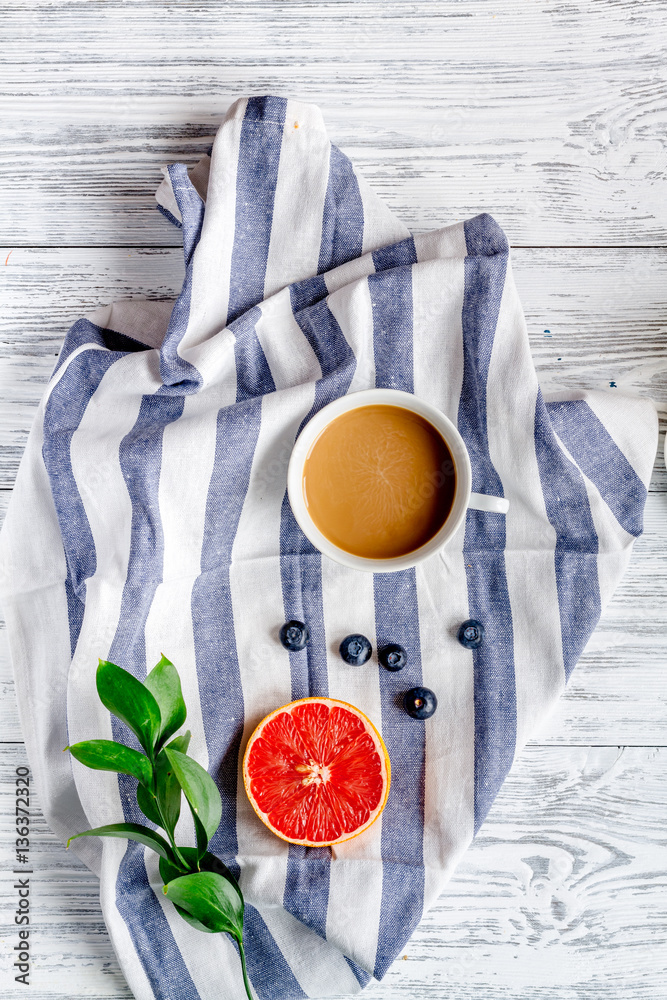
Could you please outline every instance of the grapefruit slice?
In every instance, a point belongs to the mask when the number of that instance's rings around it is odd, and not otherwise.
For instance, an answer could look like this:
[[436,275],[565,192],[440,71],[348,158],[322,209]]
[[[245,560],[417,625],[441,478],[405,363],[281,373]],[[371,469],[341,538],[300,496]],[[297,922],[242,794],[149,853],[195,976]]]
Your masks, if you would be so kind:
[[338,844],[357,836],[370,827],[384,809],[390,787],[390,761],[382,738],[368,718],[356,707],[336,699],[312,697],[295,701],[272,712],[255,729],[248,742],[243,761],[243,775],[246,792],[258,817],[277,836],[291,843],[314,847]]

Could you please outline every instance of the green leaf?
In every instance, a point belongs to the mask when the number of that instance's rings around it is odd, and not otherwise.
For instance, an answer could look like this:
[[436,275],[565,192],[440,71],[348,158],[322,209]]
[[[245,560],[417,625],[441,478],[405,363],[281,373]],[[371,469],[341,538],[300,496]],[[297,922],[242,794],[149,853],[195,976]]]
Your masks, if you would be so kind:
[[[183,872],[178,870],[167,862],[160,858],[159,865],[160,874],[164,883],[169,882],[183,875]],[[197,930],[208,933],[216,933],[206,927],[186,910],[174,903],[174,906],[179,915],[189,924]],[[198,853],[196,848],[186,848],[180,847],[179,849],[186,859],[190,856],[188,852],[192,852],[192,874],[199,870],[196,868]]]
[[168,744],[169,749],[175,749],[183,754],[187,753],[191,738],[191,733],[188,729],[185,733],[177,737]]
[[148,819],[160,827],[162,826],[162,820],[157,810],[157,805],[154,795],[140,783],[137,787],[137,802],[141,810]]
[[[170,824],[169,828],[173,831],[180,813],[181,789],[163,749],[158,756],[156,763],[156,775],[158,790],[158,797],[165,821]],[[148,818],[158,826],[163,827],[163,819],[160,815],[155,796],[150,790],[137,788],[137,800],[140,808]],[[168,746],[185,754],[192,734],[188,731],[172,741]]]
[[215,782],[204,768],[191,758],[176,750],[168,747],[164,751],[172,764],[175,773],[194,814],[198,817],[204,829],[208,842],[216,831],[220,822],[222,811],[221,798]]
[[117,742],[106,740],[91,740],[77,743],[67,748],[78,761],[92,769],[112,771],[133,776],[143,785],[150,786],[152,782],[152,768],[148,759],[138,751]]
[[244,906],[238,891],[230,881],[216,872],[203,871],[178,877],[165,885],[163,891],[174,903],[178,913],[194,927],[200,930],[211,933],[228,932],[236,939],[238,943],[245,989],[249,1000],[254,1000],[247,974],[243,941],[243,920]]
[[158,824],[162,826],[166,824],[165,829],[172,835],[180,814],[181,800],[181,787],[172,765],[164,750],[159,753],[156,761],[157,799],[164,821]]
[[156,750],[160,749],[164,744],[184,723],[187,715],[187,711],[182,695],[180,680],[177,670],[171,662],[163,654],[161,659],[148,675],[144,683],[145,687],[152,693],[160,709],[162,723]]
[[242,944],[244,906],[237,891],[229,881],[218,873],[205,871],[178,877],[165,885],[163,890],[167,897],[197,920],[210,932],[229,932]]
[[195,917],[182,907],[176,904],[173,904],[178,914],[189,924],[194,928],[199,931],[212,934],[217,932],[217,931],[208,927],[203,924]]
[[[217,873],[230,882],[239,896],[239,900],[243,903],[243,897],[237,882],[232,873],[222,861],[210,852],[206,852],[203,857],[198,860],[198,850],[193,847],[178,847],[181,853],[191,869],[192,874],[196,872],[198,864],[201,870]],[[168,883],[184,874],[164,859],[159,860],[159,871],[164,883]],[[215,933],[180,906],[175,904],[176,909],[181,917],[192,926],[201,931]]]
[[[228,867],[216,856],[209,852],[205,853],[203,857],[198,859],[198,853],[195,847],[181,847],[179,849],[190,869],[192,874],[199,870],[217,873],[230,882],[237,892],[241,901],[243,901],[242,893],[234,876]],[[159,866],[160,875],[166,884],[184,873],[165,860],[160,858]]]
[[134,840],[153,849],[163,858],[173,864],[175,863],[174,855],[169,844],[157,833],[149,828],[139,824],[129,823],[119,823],[103,826],[82,832],[69,838],[66,846],[68,847],[72,840],[85,836],[104,836]]
[[100,660],[97,672],[97,691],[102,702],[109,711],[127,724],[135,734],[146,753],[151,757],[161,728],[161,716],[159,707],[152,693],[128,671],[108,661]]
[[207,851],[209,838],[201,821],[191,806],[190,806],[195,830],[196,842],[196,848],[199,858],[203,857]]
[[[233,935],[238,943],[244,984],[248,1000],[254,1000],[247,972],[243,940],[243,921],[244,909],[243,898],[235,880],[229,871],[219,859],[207,852],[204,861],[208,868],[204,871],[175,878],[165,885],[163,891],[174,902],[176,910],[186,921],[199,930],[211,933],[225,931]],[[160,861],[160,873],[167,873],[165,864]],[[226,874],[221,873],[217,868],[222,868]],[[191,852],[192,848],[180,850]]]

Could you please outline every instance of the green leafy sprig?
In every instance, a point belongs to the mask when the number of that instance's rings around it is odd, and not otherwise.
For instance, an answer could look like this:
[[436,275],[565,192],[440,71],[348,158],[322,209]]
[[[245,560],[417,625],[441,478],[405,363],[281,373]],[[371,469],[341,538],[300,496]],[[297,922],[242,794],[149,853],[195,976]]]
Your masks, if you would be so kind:
[[[127,671],[111,662],[100,660],[96,675],[97,692],[104,706],[133,731],[145,754],[123,744],[108,740],[88,740],[65,748],[81,763],[90,768],[126,774],[137,779],[137,803],[147,819],[165,832],[166,838],[148,826],[134,823],[116,823],[81,832],[70,837],[67,843],[82,836],[103,836],[131,839],[151,848],[159,855],[159,872],[164,883],[163,892],[172,901],[179,915],[195,928],[208,933],[227,932],[238,942],[245,988],[250,1000],[252,995],[247,975],[243,942],[244,900],[236,879],[223,862],[206,849],[220,822],[222,807],[218,788],[208,772],[187,754],[191,733],[173,736],[185,723],[187,712],[176,667],[163,656],[142,683]],[[181,811],[182,792],[191,811],[195,832],[196,847],[176,845],[174,830]]]

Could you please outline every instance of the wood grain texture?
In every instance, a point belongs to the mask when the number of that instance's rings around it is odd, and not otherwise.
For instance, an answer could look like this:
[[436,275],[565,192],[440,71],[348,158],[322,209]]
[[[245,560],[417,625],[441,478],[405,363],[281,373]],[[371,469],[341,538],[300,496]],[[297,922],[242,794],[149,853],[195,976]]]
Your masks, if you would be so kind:
[[[667,559],[667,494],[650,494],[647,502],[644,534],[638,541],[628,570],[572,676],[567,689],[550,718],[542,724],[531,742],[536,745],[563,746],[571,745],[598,746],[622,744],[630,746],[667,745],[667,686],[665,682],[665,665],[667,661],[667,580],[665,574]],[[0,742],[22,742],[6,632],[0,618]],[[0,524],[4,516],[10,491],[0,491]]]
[[385,2],[378,0],[293,0],[288,4],[269,0],[201,0],[193,4],[106,0],[101,17],[97,4],[69,2],[3,4],[4,66],[0,66],[0,91],[7,95],[1,130],[0,202],[11,241],[23,245],[176,244],[176,234],[165,229],[156,214],[145,216],[164,162],[193,161],[206,149],[230,102],[248,93],[277,93],[319,104],[333,140],[349,154],[379,194],[412,229],[429,229],[490,210],[518,243],[530,245],[664,245],[667,241],[667,202],[664,198],[667,10],[661,0],[600,0],[583,3],[544,0]]
[[[543,388],[609,388],[613,380],[620,391],[652,396],[661,407],[667,408],[667,358],[664,347],[667,330],[667,251],[662,249],[513,249],[512,253],[515,278],[525,311],[532,353]],[[0,247],[0,488],[11,488],[34,412],[53,367],[66,330],[79,316],[113,300],[135,297],[164,298],[177,295],[184,274],[180,249],[96,248],[35,249]],[[654,488],[667,490],[667,478],[662,461],[656,463]]]
[[[605,996],[627,1000],[660,1000],[664,997],[665,919],[667,844],[663,826],[667,802],[667,756],[664,749],[612,747],[604,748],[531,748],[526,750],[501,791],[479,835],[451,881],[383,982],[370,986],[366,994],[378,1000],[401,1000],[414,996],[468,1000],[578,1000]],[[104,929],[98,902],[98,881],[56,842],[36,808],[31,828],[33,906],[32,942],[34,959],[31,996],[46,1000],[57,997],[126,1000],[130,997]],[[16,905],[10,845],[15,766],[26,763],[23,747],[5,749],[0,762],[0,835],[3,873],[0,879],[0,912],[7,930],[7,913]],[[17,1000],[24,995],[24,987],[12,987],[5,953],[2,958],[3,1000]],[[13,947],[15,934],[9,927],[8,942]]]
[[[231,101],[246,94],[275,93],[319,104],[330,134],[396,214],[418,232],[490,211],[507,232],[536,366],[544,388],[609,388],[650,395],[667,409],[667,200],[665,194],[667,131],[667,8],[662,0],[391,0],[196,0],[187,4],[149,0],[15,0],[0,0],[3,45],[0,55],[0,208],[4,249],[0,251],[0,519],[34,413],[68,326],[97,305],[126,297],[176,295],[183,275],[180,234],[155,211],[153,195],[165,162],[193,163],[207,149]],[[667,588],[667,475],[662,458],[662,436],[642,535],[627,573],[552,716],[522,754],[455,877],[386,978],[364,994],[380,1000],[517,1000],[661,1000],[665,995],[665,887]],[[56,842],[37,810],[33,820],[33,1000],[131,1000],[100,916],[97,880]],[[8,801],[16,765],[25,762],[4,630],[0,627],[0,936],[13,948],[13,854]],[[5,947],[0,956],[0,995],[8,1000],[24,996],[25,988],[13,987]]]

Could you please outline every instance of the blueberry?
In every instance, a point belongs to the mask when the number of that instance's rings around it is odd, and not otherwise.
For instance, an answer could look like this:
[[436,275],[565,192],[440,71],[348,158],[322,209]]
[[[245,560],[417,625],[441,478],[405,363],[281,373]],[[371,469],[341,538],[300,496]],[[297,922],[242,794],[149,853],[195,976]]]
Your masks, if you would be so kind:
[[299,651],[304,649],[310,638],[310,632],[307,625],[296,620],[290,620],[283,625],[280,631],[280,641],[285,648],[290,651]]
[[435,713],[437,706],[437,698],[433,691],[427,688],[421,687],[415,687],[406,692],[403,699],[405,709],[410,716],[416,719],[423,720],[430,718]]
[[474,649],[480,646],[484,638],[485,628],[480,622],[471,619],[463,622],[460,627],[458,633],[458,640],[466,649]]
[[372,652],[372,648],[371,644],[367,638],[360,634],[352,634],[344,638],[339,647],[340,655],[346,663],[357,666],[364,664],[370,657]]
[[381,648],[378,653],[379,662],[387,669],[391,671],[399,671],[406,665],[407,659],[407,655],[405,649],[397,643],[391,643]]

